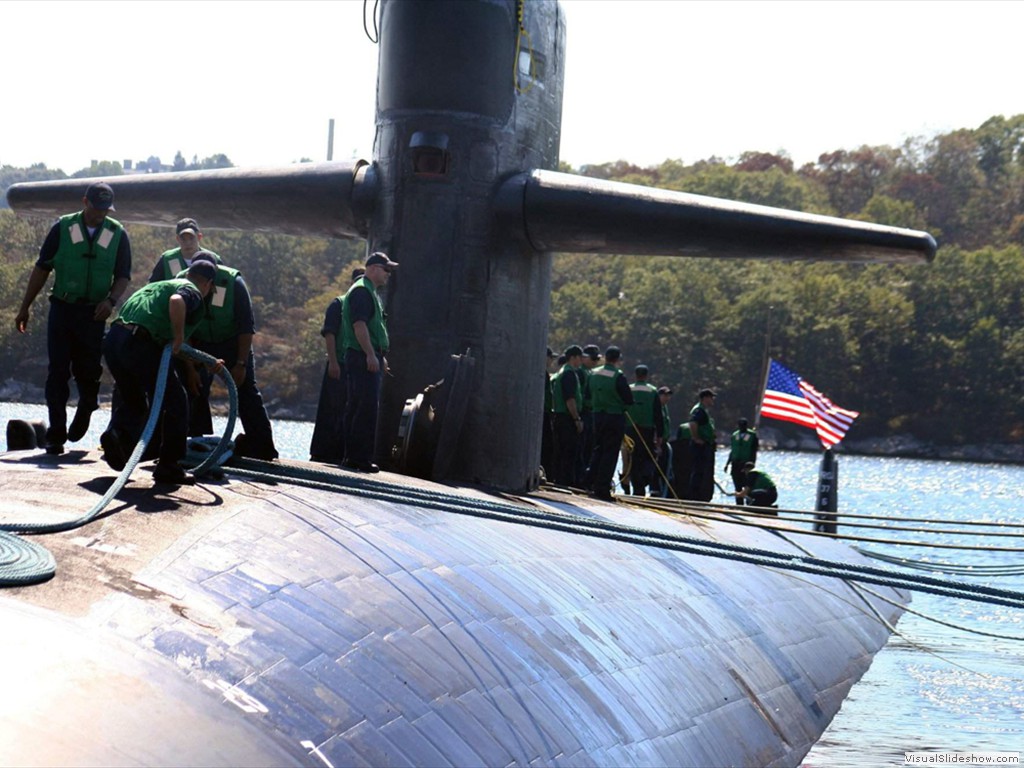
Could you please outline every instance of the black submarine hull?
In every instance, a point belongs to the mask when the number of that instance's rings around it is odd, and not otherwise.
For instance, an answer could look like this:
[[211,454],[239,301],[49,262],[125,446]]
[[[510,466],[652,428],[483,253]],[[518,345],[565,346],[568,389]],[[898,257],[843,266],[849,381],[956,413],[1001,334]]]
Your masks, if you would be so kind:
[[[1,647],[12,661],[0,706],[0,765],[31,765],[798,765],[890,634],[875,612],[895,623],[908,597],[887,588],[879,590],[895,607],[837,580],[463,514],[413,498],[424,489],[465,499],[495,499],[472,488],[451,488],[384,474],[395,495],[367,495],[234,477],[169,491],[139,475],[118,497],[118,506],[86,528],[38,538],[57,557],[58,573],[49,583],[0,591]],[[41,514],[38,499],[47,498],[47,515],[79,515],[114,479],[95,454],[76,451],[54,459],[37,452],[3,455],[1,511],[6,522]],[[801,547],[778,534],[565,496],[534,494],[518,503],[539,509],[801,555]],[[799,543],[821,557],[859,561],[859,554],[836,542]]]

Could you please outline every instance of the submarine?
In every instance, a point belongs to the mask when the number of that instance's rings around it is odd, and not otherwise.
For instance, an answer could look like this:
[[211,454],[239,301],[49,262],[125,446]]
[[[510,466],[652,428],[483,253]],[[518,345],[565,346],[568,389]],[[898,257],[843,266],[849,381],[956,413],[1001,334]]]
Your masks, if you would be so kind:
[[[375,146],[371,160],[112,177],[121,222],[169,226],[184,214],[200,216],[206,227],[363,239],[401,264],[385,297],[395,374],[384,382],[377,441],[383,472],[373,480],[293,462],[234,461],[224,477],[165,494],[138,477],[118,493],[113,508],[81,527],[40,538],[58,563],[52,580],[0,590],[1,645],[15,663],[0,710],[0,764],[19,765],[798,765],[885,642],[910,596],[891,586],[868,593],[847,577],[787,568],[805,556],[856,564],[863,558],[840,542],[817,541],[605,502],[542,488],[539,462],[543,396],[537,371],[544,370],[553,252],[912,263],[932,260],[937,244],[927,233],[592,179],[556,171],[567,34],[564,11],[555,0],[381,0]],[[72,451],[58,458],[12,451],[2,455],[0,521],[72,517],[114,482],[95,451]],[[7,199],[18,215],[55,217],[82,197],[80,180],[14,184]]]

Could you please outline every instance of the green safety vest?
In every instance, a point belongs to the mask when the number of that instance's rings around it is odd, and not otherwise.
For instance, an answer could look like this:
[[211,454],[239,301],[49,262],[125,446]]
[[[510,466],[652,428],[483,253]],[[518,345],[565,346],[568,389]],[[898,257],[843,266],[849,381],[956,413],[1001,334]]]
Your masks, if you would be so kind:
[[582,406],[582,412],[587,413],[594,411],[593,402],[593,394],[591,390],[591,382],[593,374],[597,369],[591,369],[583,365],[577,371],[582,373],[582,380],[581,384],[583,401]]
[[[177,276],[183,271],[187,269],[189,265],[181,254],[181,247],[176,247],[162,253],[159,259],[163,266],[164,275],[164,279],[170,279]],[[201,249],[214,256],[218,265],[222,263],[220,257],[215,253],[206,249]]]
[[[235,279],[240,275],[240,271],[223,265],[218,265],[204,318],[193,334],[195,340],[203,342],[223,342],[237,335],[237,328],[234,315],[235,303]],[[184,278],[187,273],[187,269],[177,274],[177,278]]]
[[700,410],[705,412],[708,416],[708,423],[704,424],[698,424],[698,436],[707,443],[715,443],[716,438],[714,424],[714,420],[703,406],[699,402],[691,408],[690,414],[692,422],[695,414]]
[[752,491],[760,490],[777,489],[774,482],[768,473],[756,470],[751,470],[747,475],[746,485],[750,487]]
[[[189,280],[183,277],[146,284],[133,293],[124,303],[119,313],[119,322],[138,325],[146,329],[158,344],[163,345],[173,340],[173,332],[170,321],[169,302],[171,297],[182,285],[201,296],[199,289]],[[187,319],[184,330],[184,339],[188,339],[202,320],[204,313],[200,311],[190,324]]]
[[676,440],[684,441],[689,441],[691,438],[689,427],[689,422],[683,422],[678,425],[676,435]]
[[746,462],[751,461],[754,455],[754,449],[756,434],[754,430],[737,430],[732,433],[731,438],[731,446],[729,459],[736,469],[741,469]]
[[654,402],[657,397],[657,390],[651,383],[645,382],[635,382],[630,386],[633,396],[634,404],[628,407],[626,411],[631,418],[633,423],[639,428],[652,428],[654,424]]
[[593,413],[623,414],[627,406],[621,399],[616,387],[617,378],[623,375],[622,371],[610,363],[591,370],[589,378],[589,384]]
[[662,439],[666,441],[670,440],[670,414],[667,404],[662,404],[661,408],[662,410]]
[[89,303],[99,303],[109,294],[114,278],[114,270],[119,243],[123,232],[123,227],[119,222],[108,217],[104,220],[92,241],[89,240],[82,212],[62,216],[59,221],[60,231],[60,242],[53,260],[55,279],[52,295],[67,302],[77,302],[83,299]]
[[336,297],[342,308],[342,318],[338,331],[335,335],[335,343],[336,355],[339,365],[344,365],[345,355],[345,348],[344,344],[345,338],[344,331],[345,319],[345,315],[344,311],[346,302],[347,293]]
[[575,370],[567,362],[554,376],[552,380],[552,396],[553,412],[565,414],[569,412],[562,392],[561,379],[563,376],[568,375],[572,377],[574,392],[574,397],[577,408],[577,414],[581,413],[581,400],[582,390]]
[[365,287],[373,298],[375,306],[375,312],[367,323],[371,343],[375,351],[380,354],[386,354],[389,344],[384,315],[383,307],[375,286],[369,279],[364,276],[353,283],[345,295],[342,308],[341,346],[337,348],[342,360],[346,349],[363,351],[356,337],[350,315],[350,304],[348,298],[356,288]]

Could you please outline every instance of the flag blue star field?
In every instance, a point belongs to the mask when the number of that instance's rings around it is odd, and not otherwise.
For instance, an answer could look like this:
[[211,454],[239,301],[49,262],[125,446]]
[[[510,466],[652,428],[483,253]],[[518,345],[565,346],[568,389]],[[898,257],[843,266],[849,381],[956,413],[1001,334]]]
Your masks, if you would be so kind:
[[763,417],[793,422],[816,430],[823,446],[829,448],[841,441],[859,412],[847,410],[834,405],[829,399],[795,373],[776,361],[770,360],[769,371],[760,412]]

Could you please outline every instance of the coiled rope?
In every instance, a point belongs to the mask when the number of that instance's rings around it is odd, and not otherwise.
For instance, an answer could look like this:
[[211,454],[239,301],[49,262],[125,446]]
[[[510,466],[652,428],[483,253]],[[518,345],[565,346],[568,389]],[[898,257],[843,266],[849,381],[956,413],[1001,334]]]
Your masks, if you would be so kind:
[[[17,533],[35,535],[71,530],[85,525],[95,519],[121,490],[140,461],[156,428],[166,387],[171,355],[171,344],[164,349],[157,375],[156,385],[148,419],[141,436],[126,464],[105,494],[81,517],[67,521],[51,522],[0,523],[0,587],[37,583],[52,578],[56,571],[56,563],[51,553],[41,546],[10,534]],[[229,393],[230,411],[225,431],[216,448],[193,471],[193,475],[202,475],[218,462],[229,446],[237,411],[237,389],[229,374],[222,369],[218,373],[225,382]],[[180,349],[187,357],[209,364],[217,364],[217,359],[205,353],[183,344]]]

